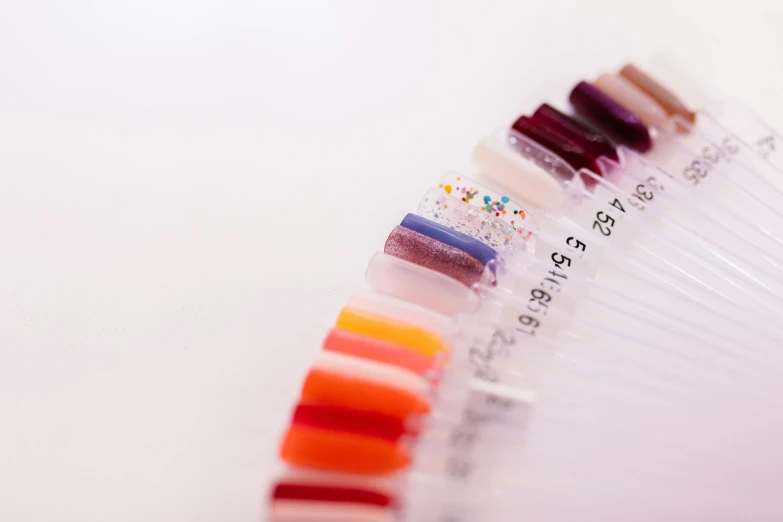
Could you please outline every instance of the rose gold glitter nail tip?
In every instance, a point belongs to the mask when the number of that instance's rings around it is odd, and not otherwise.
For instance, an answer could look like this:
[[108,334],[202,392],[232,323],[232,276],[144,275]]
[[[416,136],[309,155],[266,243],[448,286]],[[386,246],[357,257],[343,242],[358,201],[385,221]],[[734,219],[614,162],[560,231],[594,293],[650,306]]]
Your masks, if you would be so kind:
[[488,284],[492,284],[495,280],[491,273],[482,262],[461,250],[404,227],[396,226],[387,238],[384,248],[385,253],[445,274],[466,285],[470,286],[482,280]]

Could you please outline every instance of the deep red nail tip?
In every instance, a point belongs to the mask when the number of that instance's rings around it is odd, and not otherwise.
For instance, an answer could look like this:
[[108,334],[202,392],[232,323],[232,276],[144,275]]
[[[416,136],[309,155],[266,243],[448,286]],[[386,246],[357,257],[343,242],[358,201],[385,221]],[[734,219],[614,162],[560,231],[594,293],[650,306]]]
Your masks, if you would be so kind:
[[379,492],[355,488],[346,488],[335,486],[316,485],[289,483],[282,482],[277,484],[274,488],[271,496],[273,500],[294,500],[351,503],[365,504],[382,507],[389,507],[393,501],[390,496]]
[[576,142],[594,157],[605,157],[617,162],[619,158],[615,147],[607,136],[573,117],[565,114],[547,104],[541,104],[531,117],[532,120],[566,136]]
[[299,404],[295,409],[292,420],[292,424],[314,428],[348,432],[377,438],[395,443],[406,433],[405,426],[401,420],[395,417],[376,412],[360,411],[337,406],[316,404]]
[[576,85],[570,94],[569,100],[576,110],[578,114],[606,133],[615,141],[623,144],[639,152],[645,152],[652,148],[652,139],[648,129],[636,115],[594,86],[584,81]]

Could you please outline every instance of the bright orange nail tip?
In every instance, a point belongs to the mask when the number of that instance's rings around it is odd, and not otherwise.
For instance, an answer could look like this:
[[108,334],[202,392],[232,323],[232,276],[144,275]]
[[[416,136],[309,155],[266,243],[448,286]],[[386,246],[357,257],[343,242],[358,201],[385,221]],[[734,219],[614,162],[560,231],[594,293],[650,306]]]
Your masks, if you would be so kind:
[[356,309],[345,307],[338,317],[336,327],[342,330],[355,333],[401,345],[427,356],[431,357],[440,352],[447,351],[447,347],[441,339],[426,330],[397,321],[390,320]]
[[394,386],[320,370],[316,368],[310,371],[304,383],[301,394],[301,402],[332,405],[364,411],[374,411],[404,419],[410,415],[428,413],[429,405],[424,398]]
[[323,345],[324,350],[351,355],[397,366],[423,376],[427,375],[437,368],[437,361],[422,354],[399,345],[378,339],[338,329],[332,329],[327,336]]
[[377,438],[354,434],[299,426],[291,426],[285,436],[281,448],[281,458],[289,464],[330,471],[364,474],[384,474],[391,473],[407,466],[411,460],[407,452],[403,447]]

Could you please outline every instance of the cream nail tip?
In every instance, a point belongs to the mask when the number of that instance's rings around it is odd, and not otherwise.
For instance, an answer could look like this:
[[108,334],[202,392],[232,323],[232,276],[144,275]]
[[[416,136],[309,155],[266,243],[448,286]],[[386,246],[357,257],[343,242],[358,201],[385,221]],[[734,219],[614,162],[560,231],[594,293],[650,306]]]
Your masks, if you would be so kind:
[[529,202],[541,208],[557,208],[563,203],[563,196],[561,187],[557,180],[544,169],[496,139],[487,137],[480,140],[473,150],[473,160],[481,169],[484,174],[503,187],[515,198]]

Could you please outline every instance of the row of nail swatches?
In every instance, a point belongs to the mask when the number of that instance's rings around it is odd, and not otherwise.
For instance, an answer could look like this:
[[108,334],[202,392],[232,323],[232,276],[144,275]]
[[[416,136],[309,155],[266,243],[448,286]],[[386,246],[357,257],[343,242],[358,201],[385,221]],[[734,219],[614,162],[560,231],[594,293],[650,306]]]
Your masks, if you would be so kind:
[[366,269],[368,288],[353,295],[338,316],[305,380],[279,451],[283,468],[270,490],[265,516],[273,522],[335,522],[602,521],[783,520],[776,484],[783,480],[783,418],[777,413],[783,378],[783,159],[776,154],[777,132],[740,103],[688,100],[705,107],[694,111],[658,79],[640,67],[628,65],[572,88],[568,112],[547,103],[483,138],[473,150],[474,173],[445,173],[391,232]]

